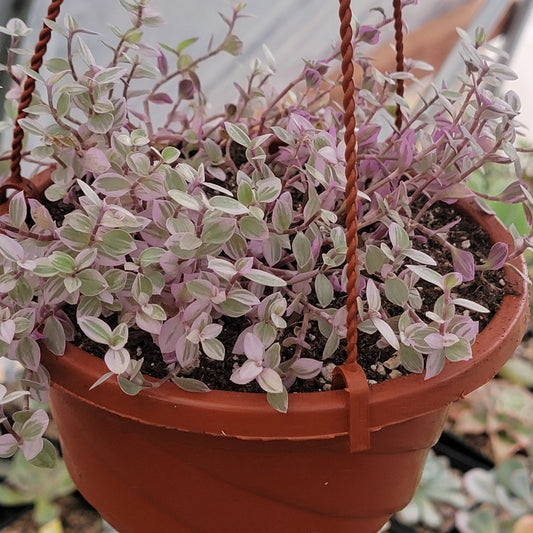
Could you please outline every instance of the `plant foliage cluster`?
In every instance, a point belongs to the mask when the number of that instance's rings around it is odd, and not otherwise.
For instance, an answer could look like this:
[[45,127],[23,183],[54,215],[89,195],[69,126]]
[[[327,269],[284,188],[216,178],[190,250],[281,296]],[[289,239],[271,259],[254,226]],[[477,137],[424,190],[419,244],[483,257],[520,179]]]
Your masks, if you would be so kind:
[[[61,356],[76,327],[64,310],[65,304],[76,306],[76,324],[88,338],[106,346],[105,362],[108,370],[95,385],[113,377],[128,395],[170,380],[186,390],[208,391],[207,385],[189,376],[202,360],[221,361],[230,356],[240,356],[229,379],[239,385],[257,382],[275,409],[287,411],[288,391],[297,378],[311,379],[321,371],[322,361],[310,356],[314,336],[323,336],[323,360],[333,356],[346,336],[346,258],[343,112],[335,98],[338,52],[321,61],[307,61],[296,78],[280,91],[274,85],[275,62],[269,51],[253,62],[247,79],[221,111],[209,108],[197,67],[221,54],[238,55],[243,45],[234,32],[244,6],[238,3],[229,16],[221,15],[227,31],[218,43],[212,40],[202,55],[189,54],[195,38],[157,47],[144,41],[144,29],[164,22],[145,0],[120,0],[132,23],[125,29],[115,28],[107,65],[98,65],[90,48],[94,35],[68,16],[63,23],[47,23],[66,40],[67,57],[47,59],[45,77],[16,62],[20,38],[29,31],[21,21],[12,19],[2,31],[11,35],[12,45],[6,68],[14,83],[8,95],[16,103],[26,75],[36,78],[38,90],[22,124],[27,134],[38,140],[24,160],[55,168],[46,196],[49,202],[63,201],[74,209],[58,222],[44,203],[15,194],[0,221],[0,355],[20,362],[24,368],[22,380],[23,410],[3,422],[6,433],[0,436],[0,455],[6,457],[20,447],[29,461],[45,453],[46,412],[30,410],[30,399],[45,401],[50,378],[41,363],[41,345]],[[416,80],[411,70],[425,65],[409,61],[405,73],[381,73],[370,63],[363,45],[376,44],[390,17],[376,9],[374,26],[357,26],[354,41],[362,82],[357,92],[360,271],[358,290],[359,332],[380,335],[379,345],[393,347],[406,371],[437,375],[446,361],[468,360],[479,327],[468,312],[485,312],[484,306],[457,296],[454,289],[480,271],[497,268],[530,245],[530,237],[517,236],[514,250],[495,242],[485,262],[477,265],[472,254],[446,240],[457,219],[436,230],[422,224],[423,215],[438,201],[451,202],[476,195],[464,185],[472,173],[487,163],[514,164],[519,177],[519,157],[514,146],[520,102],[513,91],[497,96],[495,89],[515,75],[502,63],[488,59],[492,51],[480,31],[474,41],[462,34],[465,67],[456,88],[434,87],[413,107],[395,93],[398,79]],[[151,335],[167,366],[167,375],[157,382],[142,375],[142,361],[125,349],[132,327]],[[527,220],[531,223],[533,202],[527,186],[518,176],[497,198],[510,203],[523,202]],[[453,272],[437,273],[435,259],[420,250],[420,243],[435,241],[453,257]],[[219,338],[228,320],[241,322],[244,327],[233,344],[227,347]],[[440,295],[430,311],[422,311],[420,283],[432,284]],[[400,131],[394,128],[394,110],[398,104],[405,118]],[[14,399],[6,394],[0,404]]]

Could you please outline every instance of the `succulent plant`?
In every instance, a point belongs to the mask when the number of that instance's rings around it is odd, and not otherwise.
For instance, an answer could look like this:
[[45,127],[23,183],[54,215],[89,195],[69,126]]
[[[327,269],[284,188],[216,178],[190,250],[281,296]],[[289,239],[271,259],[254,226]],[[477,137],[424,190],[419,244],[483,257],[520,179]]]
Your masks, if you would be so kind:
[[513,355],[502,368],[499,372],[499,376],[514,384],[533,390],[533,338],[529,337],[523,340]]
[[496,463],[500,462],[519,451],[527,451],[533,443],[533,398],[527,390],[519,386],[511,384],[503,380],[494,380],[469,395],[464,399],[451,406],[449,414],[450,418],[453,422],[453,431],[462,435],[487,435],[492,453]]
[[474,469],[465,474],[464,479],[466,490],[478,506],[471,511],[459,511],[456,520],[456,525],[461,533],[526,533],[531,531],[531,516],[533,512],[533,481],[531,468],[524,459],[514,457],[504,461],[491,471],[487,471],[480,469]]
[[[61,356],[76,327],[101,346],[108,371],[93,386],[114,378],[128,395],[171,381],[188,391],[209,391],[202,377],[207,369],[221,378],[225,388],[266,392],[271,406],[284,413],[288,408],[288,392],[296,381],[315,378],[324,365],[343,361],[346,332],[346,215],[343,111],[332,96],[339,53],[320,61],[306,61],[297,77],[278,92],[272,82],[276,65],[269,52],[254,62],[247,80],[219,111],[209,110],[197,66],[225,52],[236,56],[243,45],[234,32],[244,6],[237,3],[230,16],[222,15],[227,33],[196,59],[188,51],[194,39],[157,47],[144,41],[143,28],[164,22],[145,0],[121,0],[133,23],[125,29],[113,28],[117,41],[109,44],[109,63],[98,66],[90,49],[91,34],[70,17],[49,26],[66,40],[67,57],[47,59],[47,77],[14,63],[17,47],[10,52],[6,68],[14,83],[8,96],[17,99],[24,76],[34,77],[39,87],[21,125],[38,142],[24,158],[43,167],[54,165],[53,184],[46,190],[47,204],[15,193],[0,224],[0,355],[17,360],[26,368],[22,380],[23,408],[12,421],[4,417],[0,453],[5,458],[21,448],[29,461],[47,452],[42,436],[48,420],[45,411],[31,412],[28,399],[45,400],[50,380],[40,361],[41,345]],[[446,361],[469,360],[479,327],[471,313],[487,313],[486,307],[458,294],[459,287],[480,272],[495,270],[530,246],[532,238],[515,233],[515,248],[496,242],[483,261],[448,239],[459,217],[433,227],[424,219],[439,200],[450,204],[475,194],[464,185],[471,173],[490,162],[520,166],[515,142],[519,99],[513,91],[495,95],[503,80],[515,77],[510,69],[492,58],[482,30],[473,39],[461,33],[465,68],[456,87],[433,87],[415,107],[395,93],[398,79],[414,79],[415,62],[406,62],[406,72],[382,73],[372,66],[360,43],[375,44],[391,18],[374,9],[375,25],[356,27],[354,44],[363,79],[357,94],[360,273],[357,299],[360,335],[377,335],[377,346],[389,348],[407,372],[424,372],[427,380],[441,371]],[[156,381],[145,378],[144,355],[125,348],[134,331],[146,333],[165,369]],[[527,221],[532,221],[533,198],[519,175],[497,198],[510,203],[523,202]],[[12,36],[14,47],[28,30],[21,21],[11,21],[2,31]],[[423,247],[430,242],[446,251],[450,265],[440,265]],[[439,298],[425,308],[421,296],[422,285],[429,285]],[[64,202],[72,212],[52,217],[53,202]],[[397,131],[393,110],[398,106],[404,118]],[[234,333],[228,326],[236,322],[241,328]],[[169,111],[163,120],[155,108]]]
[[48,523],[58,517],[58,507],[55,503],[56,499],[70,494],[75,491],[75,487],[69,475],[63,460],[59,459],[53,468],[45,470],[33,465],[26,461],[22,452],[18,452],[8,460],[0,460],[0,475],[3,479],[0,485],[0,505],[11,506],[30,504],[34,505],[33,515],[35,524],[41,526]]
[[464,493],[460,473],[450,468],[449,458],[442,456],[438,456],[431,450],[427,457],[420,483],[412,500],[402,511],[396,513],[395,518],[400,522],[408,526],[420,525],[437,530],[444,524],[443,508],[450,507],[456,510],[468,508],[468,499]]

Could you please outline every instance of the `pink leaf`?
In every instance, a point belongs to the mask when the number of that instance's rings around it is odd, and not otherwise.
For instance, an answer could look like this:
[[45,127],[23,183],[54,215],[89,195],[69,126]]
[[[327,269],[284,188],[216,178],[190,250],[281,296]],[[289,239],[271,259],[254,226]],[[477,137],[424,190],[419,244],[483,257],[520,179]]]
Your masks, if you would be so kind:
[[278,373],[274,370],[269,368],[264,368],[261,373],[256,377],[257,381],[262,389],[267,392],[272,393],[279,393],[283,391],[283,384],[281,378]]
[[166,57],[163,51],[159,51],[157,58],[157,65],[160,72],[163,76],[166,76],[168,72],[168,62]]
[[110,163],[107,157],[104,152],[100,149],[96,147],[91,147],[82,155],[81,162],[84,169],[90,172],[97,174],[104,172],[110,168]]
[[433,333],[426,336],[425,339],[426,344],[431,348],[436,349],[440,349],[444,347],[444,339],[442,335],[438,333]]
[[426,363],[426,367],[425,380],[429,379],[439,374],[442,370],[445,362],[444,349],[432,352],[428,355]]
[[164,93],[154,93],[149,96],[149,101],[156,104],[168,104],[172,103],[172,99],[168,94]]
[[247,333],[244,338],[243,348],[245,353],[248,358],[254,361],[261,361],[263,357],[264,353],[264,346],[262,342],[259,337],[252,333]]
[[453,265],[454,269],[463,276],[463,281],[467,282],[473,280],[475,275],[475,263],[473,255],[469,252],[465,250],[461,250],[453,247],[452,252]]
[[237,384],[244,385],[254,380],[263,370],[261,366],[256,364],[256,362],[248,360],[239,368],[233,373],[230,379],[233,382]]
[[322,362],[314,359],[308,358],[300,358],[291,365],[290,370],[298,377],[304,379],[310,379],[314,377],[319,373],[322,368]]
[[0,435],[0,458],[6,458],[12,456],[16,451],[18,447],[18,444],[14,436],[10,434]]
[[503,267],[507,259],[508,253],[508,245],[502,242],[498,242],[492,246],[487,259],[483,267],[484,269],[497,270]]

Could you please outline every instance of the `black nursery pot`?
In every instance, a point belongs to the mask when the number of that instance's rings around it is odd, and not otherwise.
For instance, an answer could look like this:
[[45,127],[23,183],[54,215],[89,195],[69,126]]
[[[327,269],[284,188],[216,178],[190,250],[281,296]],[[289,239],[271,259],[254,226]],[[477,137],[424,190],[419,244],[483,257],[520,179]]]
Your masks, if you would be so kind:
[[10,525],[19,518],[32,509],[32,505],[23,505],[19,506],[0,506],[0,532],[6,527]]

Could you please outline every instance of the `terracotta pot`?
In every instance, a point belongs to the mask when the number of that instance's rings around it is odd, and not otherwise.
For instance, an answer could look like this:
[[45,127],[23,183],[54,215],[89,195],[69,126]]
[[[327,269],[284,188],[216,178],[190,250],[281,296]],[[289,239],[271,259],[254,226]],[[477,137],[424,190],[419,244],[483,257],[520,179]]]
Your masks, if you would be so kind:
[[[520,343],[528,322],[528,298],[526,282],[512,269],[506,267],[507,284],[512,293],[506,296],[500,309],[476,340],[471,361],[447,364],[439,376],[426,381],[421,375],[411,375],[369,387],[359,368],[347,369],[345,376],[351,387],[328,392],[295,394],[290,397],[289,413],[282,415],[269,407],[264,395],[216,391],[204,394],[186,393],[169,383],[132,397],[125,396],[111,379],[90,392],[89,388],[106,370],[103,361],[70,345],[62,358],[46,352],[42,358],[52,377],[51,408],[59,429],[65,461],[80,492],[121,533],[164,531],[176,533],[325,533],[375,533],[391,514],[408,503],[417,486],[428,449],[436,442],[442,430],[449,404],[490,380]],[[493,240],[511,242],[509,234],[497,220],[468,203],[462,207],[491,233]],[[525,273],[524,261],[516,259],[513,266]]]

